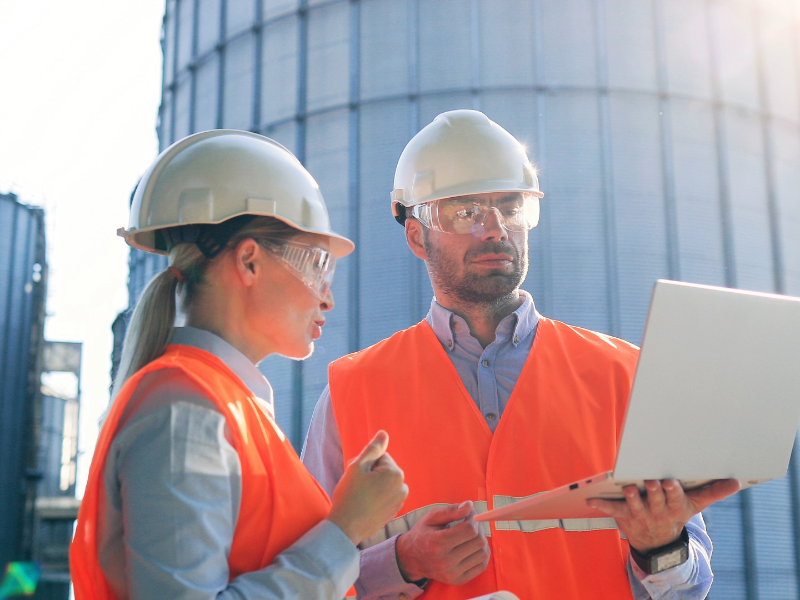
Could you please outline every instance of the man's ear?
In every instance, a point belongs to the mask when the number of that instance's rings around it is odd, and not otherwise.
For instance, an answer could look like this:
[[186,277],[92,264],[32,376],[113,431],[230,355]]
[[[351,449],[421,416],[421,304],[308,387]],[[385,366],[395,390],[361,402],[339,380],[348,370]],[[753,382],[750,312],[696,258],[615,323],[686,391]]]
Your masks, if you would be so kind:
[[405,232],[408,246],[414,254],[414,255],[423,260],[427,260],[427,255],[425,249],[423,237],[424,233],[423,230],[424,226],[415,218],[407,218],[405,222]]
[[252,238],[248,238],[241,241],[234,249],[233,255],[234,259],[236,272],[244,285],[249,287],[253,284],[261,268],[261,256],[258,245]]

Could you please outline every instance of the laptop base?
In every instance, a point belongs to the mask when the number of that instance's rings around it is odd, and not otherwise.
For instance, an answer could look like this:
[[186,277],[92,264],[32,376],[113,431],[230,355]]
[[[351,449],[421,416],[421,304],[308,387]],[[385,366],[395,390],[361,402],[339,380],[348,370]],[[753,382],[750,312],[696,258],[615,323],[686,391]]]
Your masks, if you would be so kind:
[[[521,499],[513,504],[478,515],[475,521],[576,519],[581,518],[608,518],[607,514],[587,506],[587,500],[594,498],[624,501],[623,487],[636,484],[641,493],[645,495],[644,480],[616,480],[611,472],[606,472],[558,488]],[[715,481],[711,479],[680,481],[686,491],[696,490]],[[742,489],[768,481],[767,479],[741,481]]]

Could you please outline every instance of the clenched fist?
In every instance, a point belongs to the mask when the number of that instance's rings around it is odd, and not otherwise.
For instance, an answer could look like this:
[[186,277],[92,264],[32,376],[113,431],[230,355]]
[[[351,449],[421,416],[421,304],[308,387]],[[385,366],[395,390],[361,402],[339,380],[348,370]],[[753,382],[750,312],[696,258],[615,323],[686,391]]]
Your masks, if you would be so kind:
[[397,514],[408,494],[408,486],[403,482],[404,476],[402,471],[386,451],[390,439],[386,431],[379,431],[358,456],[349,463],[342,478],[333,493],[333,506],[327,518],[338,526],[350,539],[356,545],[373,535]]

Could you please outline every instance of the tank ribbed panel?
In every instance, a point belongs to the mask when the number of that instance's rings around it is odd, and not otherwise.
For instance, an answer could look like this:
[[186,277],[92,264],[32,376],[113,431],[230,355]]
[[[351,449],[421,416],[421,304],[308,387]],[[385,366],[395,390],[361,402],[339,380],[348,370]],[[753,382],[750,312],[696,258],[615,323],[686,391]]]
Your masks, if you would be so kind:
[[0,194],[0,457],[0,563],[29,558],[32,548],[32,514],[26,504],[35,498],[36,479],[30,477],[30,470],[36,467],[34,420],[40,418],[38,402],[40,367],[43,338],[47,269],[45,250],[45,227],[43,210],[18,203],[16,194]]
[[[398,156],[411,136],[440,112],[457,108],[480,108],[524,143],[539,171],[544,196],[541,225],[530,234],[530,273],[525,285],[545,315],[640,342],[652,284],[659,277],[800,295],[800,2],[786,0],[261,0],[168,0],[164,24],[165,76],[159,129],[162,148],[190,132],[224,126],[251,129],[269,135],[298,154],[321,185],[336,230],[358,241],[356,253],[340,263],[333,289],[337,301],[314,356],[300,366],[281,358],[269,358],[262,367],[275,388],[278,420],[299,448],[331,359],[374,343],[425,316],[433,292],[423,265],[407,249],[402,229],[390,218],[388,197]],[[709,598],[797,598],[798,501],[792,493],[800,476],[794,462],[792,478],[739,495],[707,511],[716,580]],[[164,261],[131,257],[132,301]]]

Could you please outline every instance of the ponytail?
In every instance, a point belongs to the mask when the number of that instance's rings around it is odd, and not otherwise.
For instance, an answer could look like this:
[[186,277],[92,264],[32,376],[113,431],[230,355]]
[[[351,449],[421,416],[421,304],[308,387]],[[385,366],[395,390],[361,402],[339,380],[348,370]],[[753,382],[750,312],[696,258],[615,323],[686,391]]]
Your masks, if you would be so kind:
[[[205,257],[195,243],[178,243],[170,251],[168,268],[157,275],[145,288],[135,307],[126,333],[119,367],[114,382],[112,393],[112,402],[125,382],[135,373],[149,363],[162,355],[172,339],[175,326],[176,302],[179,295],[181,311],[187,312],[200,287],[204,282],[204,276],[211,261]],[[259,236],[287,240],[301,232],[289,225],[272,217],[258,217],[232,237],[228,245],[233,246],[243,239]]]
[[202,282],[202,276],[209,262],[194,244],[184,243],[175,246],[170,253],[169,262],[171,266],[154,277],[146,287],[138,301],[133,312],[126,334],[119,366],[112,391],[112,399],[118,394],[125,381],[140,369],[163,354],[173,336],[176,311],[176,299],[178,291],[184,292],[184,297],[192,294],[197,285]]

